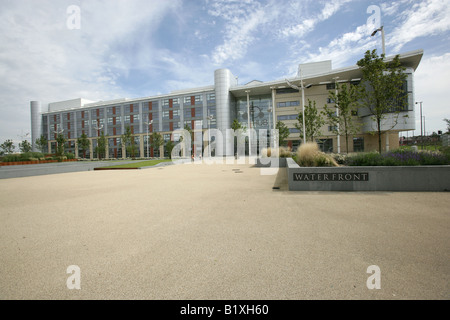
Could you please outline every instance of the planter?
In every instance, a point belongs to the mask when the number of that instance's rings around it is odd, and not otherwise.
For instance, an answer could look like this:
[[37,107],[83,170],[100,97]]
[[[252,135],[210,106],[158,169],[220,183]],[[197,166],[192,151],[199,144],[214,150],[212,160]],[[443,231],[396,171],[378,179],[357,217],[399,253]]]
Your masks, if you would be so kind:
[[289,190],[294,191],[372,191],[425,192],[430,191],[435,192],[450,191],[450,166],[423,166],[361,167],[300,167],[292,158],[287,159]]

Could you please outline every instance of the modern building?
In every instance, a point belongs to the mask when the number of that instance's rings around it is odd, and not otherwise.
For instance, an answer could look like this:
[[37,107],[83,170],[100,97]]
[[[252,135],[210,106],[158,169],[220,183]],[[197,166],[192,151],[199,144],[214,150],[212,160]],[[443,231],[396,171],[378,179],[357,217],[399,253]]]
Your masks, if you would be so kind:
[[[35,149],[35,141],[43,134],[47,140],[50,152],[54,151],[56,146],[56,134],[63,133],[68,141],[66,150],[82,157],[75,142],[83,133],[92,141],[86,157],[97,158],[95,150],[99,136],[103,133],[107,137],[108,143],[106,158],[124,158],[126,153],[120,139],[128,126],[131,131],[138,151],[137,157],[159,157],[167,154],[163,146],[157,151],[148,146],[149,136],[155,132],[160,133],[165,141],[179,141],[174,131],[188,126],[198,131],[205,131],[209,128],[226,132],[236,118],[244,127],[251,127],[257,131],[261,129],[273,129],[277,121],[285,122],[290,131],[287,144],[294,149],[301,144],[300,133],[296,126],[298,114],[302,112],[303,101],[314,100],[319,109],[326,105],[333,106],[334,102],[329,100],[329,92],[336,89],[336,83],[358,84],[362,79],[362,73],[358,66],[337,69],[333,69],[331,60],[299,65],[301,77],[264,82],[254,80],[244,85],[238,84],[237,79],[227,68],[214,71],[214,84],[210,86],[172,92],[168,94],[142,98],[95,102],[79,99],[51,103],[44,110],[38,101],[31,102],[31,117],[33,149]],[[406,69],[407,79],[404,89],[407,94],[407,106],[392,113],[383,123],[383,146],[385,150],[399,146],[399,132],[415,130],[414,73],[418,67],[423,55],[422,50],[400,54],[400,60]],[[367,110],[359,109],[355,117],[361,124],[360,132],[351,137],[348,152],[371,151],[378,149],[378,137],[372,134],[376,128],[374,121]],[[327,123],[321,130],[322,136],[316,138],[325,152],[346,152],[345,137],[334,134],[332,129]],[[228,140],[223,140],[224,145],[217,141],[217,149],[224,150],[222,155],[232,155],[233,147]],[[202,150],[202,146],[196,146],[195,151],[198,155]],[[300,90],[302,81],[304,90]]]

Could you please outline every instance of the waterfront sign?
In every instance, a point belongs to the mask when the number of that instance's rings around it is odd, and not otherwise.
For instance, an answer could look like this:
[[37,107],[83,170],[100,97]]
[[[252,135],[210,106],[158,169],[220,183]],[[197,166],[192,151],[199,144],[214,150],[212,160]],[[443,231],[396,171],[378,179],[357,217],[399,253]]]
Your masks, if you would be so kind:
[[369,173],[293,173],[294,181],[310,182],[323,181],[340,181],[344,182],[353,181],[361,181],[365,182],[369,181]]

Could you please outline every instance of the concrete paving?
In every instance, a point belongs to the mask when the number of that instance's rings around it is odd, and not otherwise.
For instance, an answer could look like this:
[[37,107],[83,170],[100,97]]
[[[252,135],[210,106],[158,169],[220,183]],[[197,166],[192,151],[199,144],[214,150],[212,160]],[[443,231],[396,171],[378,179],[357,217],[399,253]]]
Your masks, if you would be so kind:
[[[277,176],[261,175],[259,169],[248,164],[232,165],[175,165],[143,170],[121,171],[90,171],[0,180],[0,299],[215,299],[238,300],[359,299],[450,299],[450,228],[449,193],[372,193],[290,192],[286,190],[285,171],[281,170]],[[66,283],[68,278],[67,267],[77,265],[81,269],[80,290],[68,290]],[[366,270],[374,264],[380,268],[381,289],[369,290],[366,284],[370,275]]]

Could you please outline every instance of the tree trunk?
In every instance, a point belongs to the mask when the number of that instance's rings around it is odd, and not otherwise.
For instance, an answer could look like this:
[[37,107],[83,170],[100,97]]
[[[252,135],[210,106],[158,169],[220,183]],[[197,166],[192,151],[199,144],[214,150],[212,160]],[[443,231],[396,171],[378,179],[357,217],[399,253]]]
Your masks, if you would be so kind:
[[378,139],[379,152],[380,154],[382,153],[381,130],[381,118],[378,117],[377,120]]

